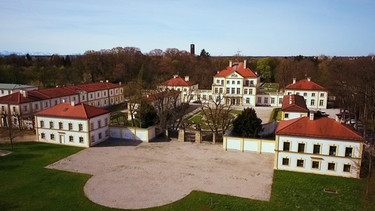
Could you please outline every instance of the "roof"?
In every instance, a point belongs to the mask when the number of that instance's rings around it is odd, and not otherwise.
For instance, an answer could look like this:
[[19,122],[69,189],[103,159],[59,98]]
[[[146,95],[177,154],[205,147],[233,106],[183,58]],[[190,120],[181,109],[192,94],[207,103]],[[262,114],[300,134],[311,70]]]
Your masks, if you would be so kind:
[[303,79],[291,84],[287,85],[285,89],[296,90],[314,90],[321,91],[325,91],[327,90],[323,87],[319,85],[312,81],[308,78],[309,79]]
[[49,99],[57,98],[74,95],[78,94],[77,91],[82,91],[91,92],[96,91],[117,88],[121,85],[105,82],[97,82],[95,83],[85,84],[73,86],[62,87],[48,88],[36,90],[24,91],[24,93],[14,93],[6,96],[0,97],[0,104],[3,103],[3,104],[7,103],[12,104],[19,104],[38,101]]
[[36,116],[57,117],[65,118],[80,119],[88,119],[101,115],[105,114],[110,112],[108,110],[92,106],[85,104],[79,103],[81,104],[67,103],[61,103],[57,105],[38,112],[35,114]]
[[161,85],[166,86],[191,86],[195,84],[197,84],[191,81],[187,81],[182,78],[179,76],[178,76],[161,83]]
[[167,90],[159,92],[152,93],[146,96],[146,100],[148,100],[150,102],[155,102],[153,101],[164,99],[164,98],[178,96],[181,92],[182,91],[175,90],[171,89],[173,90]]
[[238,63],[233,63],[233,65],[231,66],[227,66],[226,69],[220,71],[214,76],[217,77],[225,77],[233,73],[233,72],[237,72],[239,74],[243,77],[248,78],[257,78],[256,74],[249,68],[244,68],[244,63],[242,62],[236,62]]
[[308,137],[334,139],[348,140],[363,141],[363,138],[357,133],[349,127],[338,122],[333,119],[327,117],[323,117],[312,120],[310,120],[310,117],[303,117],[294,119],[291,120],[281,121],[278,126],[276,130],[276,135],[286,135]]
[[0,84],[0,89],[14,90],[21,89],[37,89],[38,87],[30,85],[15,84],[1,83]]
[[283,99],[282,107],[282,111],[293,112],[307,112],[309,111],[307,107],[305,102],[304,97],[303,97],[299,95],[285,95]]

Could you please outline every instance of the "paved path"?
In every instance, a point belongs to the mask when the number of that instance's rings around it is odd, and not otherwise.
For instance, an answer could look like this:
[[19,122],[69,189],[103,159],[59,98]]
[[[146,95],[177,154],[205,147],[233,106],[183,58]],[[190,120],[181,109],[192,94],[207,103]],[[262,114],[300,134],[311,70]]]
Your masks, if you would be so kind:
[[197,190],[261,200],[269,200],[271,193],[271,188],[273,176],[273,154],[244,153],[236,151],[224,151],[221,145],[214,145],[205,143],[199,144],[193,143],[172,141],[161,143],[141,143],[136,145],[95,147],[87,149],[50,165],[49,168],[59,169],[68,171],[85,173],[93,175],[88,181],[84,188],[85,193],[89,199],[96,203],[110,207],[129,209],[135,209],[152,207],[164,205],[178,200],[186,196],[193,190]]

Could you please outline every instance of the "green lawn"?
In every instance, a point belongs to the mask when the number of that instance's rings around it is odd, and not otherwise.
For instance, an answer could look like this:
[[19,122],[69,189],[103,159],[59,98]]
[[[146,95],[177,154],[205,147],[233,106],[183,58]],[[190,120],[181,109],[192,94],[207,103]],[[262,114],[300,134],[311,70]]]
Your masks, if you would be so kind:
[[[83,187],[90,175],[72,173],[55,170],[45,169],[45,166],[69,155],[78,152],[81,148],[35,143],[17,143],[15,147],[15,151],[11,154],[0,158],[0,210],[109,210],[111,209],[94,204],[84,196]],[[150,210],[361,210],[361,198],[363,190],[364,180],[360,180],[283,171],[275,171],[271,202],[266,202],[246,199],[235,197],[195,191],[183,199],[168,205]],[[324,192],[323,188],[333,188],[337,190],[338,194]],[[0,149],[9,150],[9,145],[0,145]]]

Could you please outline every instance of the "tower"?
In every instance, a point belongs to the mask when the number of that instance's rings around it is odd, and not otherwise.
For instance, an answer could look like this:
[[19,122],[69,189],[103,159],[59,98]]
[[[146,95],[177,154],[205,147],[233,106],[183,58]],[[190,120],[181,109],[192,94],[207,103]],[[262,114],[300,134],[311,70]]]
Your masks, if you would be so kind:
[[195,45],[194,44],[190,44],[190,51],[191,55],[195,55]]

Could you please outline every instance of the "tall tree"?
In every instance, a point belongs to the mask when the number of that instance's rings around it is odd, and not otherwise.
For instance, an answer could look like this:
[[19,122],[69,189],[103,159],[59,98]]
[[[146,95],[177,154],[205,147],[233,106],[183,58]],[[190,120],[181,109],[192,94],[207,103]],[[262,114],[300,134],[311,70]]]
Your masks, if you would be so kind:
[[237,135],[243,137],[253,138],[258,137],[258,133],[262,131],[262,121],[261,119],[257,117],[256,111],[252,108],[245,108],[237,117],[233,122],[233,129],[232,131],[234,135]]

